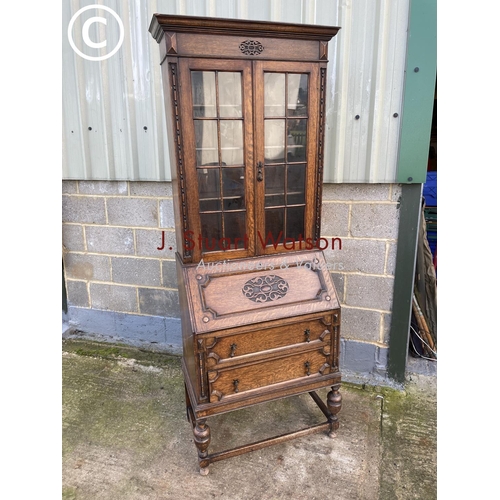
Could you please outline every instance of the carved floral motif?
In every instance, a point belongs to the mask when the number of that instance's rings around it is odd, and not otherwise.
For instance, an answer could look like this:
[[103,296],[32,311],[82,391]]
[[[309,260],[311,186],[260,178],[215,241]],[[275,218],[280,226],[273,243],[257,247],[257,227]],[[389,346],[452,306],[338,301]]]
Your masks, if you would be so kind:
[[242,53],[246,55],[258,55],[263,52],[264,48],[262,44],[258,41],[250,40],[246,40],[239,45],[239,47]]
[[246,282],[242,289],[243,294],[249,299],[258,303],[268,302],[277,300],[285,296],[288,291],[289,287],[288,283],[282,278],[276,275],[268,275],[265,276],[254,278]]

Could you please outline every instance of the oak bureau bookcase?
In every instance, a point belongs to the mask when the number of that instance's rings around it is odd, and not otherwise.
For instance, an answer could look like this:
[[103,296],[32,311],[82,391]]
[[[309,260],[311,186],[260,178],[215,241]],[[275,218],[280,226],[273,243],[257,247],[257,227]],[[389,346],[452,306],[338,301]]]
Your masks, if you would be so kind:
[[[327,55],[328,42],[340,28],[332,27],[154,14],[149,31],[159,44],[166,111],[176,226],[177,263],[183,339],[182,367],[186,386],[186,406],[198,452],[201,474],[206,474],[212,462],[329,428],[331,436],[338,427],[337,414],[341,408],[339,359],[340,307],[337,294],[319,245],[323,170]],[[301,430],[209,455],[210,429],[206,422],[209,416],[308,392],[326,417],[328,421]],[[325,405],[314,390],[331,386]]]

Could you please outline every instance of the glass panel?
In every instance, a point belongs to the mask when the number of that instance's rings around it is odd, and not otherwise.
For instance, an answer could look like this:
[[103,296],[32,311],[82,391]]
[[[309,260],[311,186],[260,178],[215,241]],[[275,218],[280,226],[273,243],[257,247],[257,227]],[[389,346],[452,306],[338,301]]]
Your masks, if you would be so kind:
[[307,116],[308,88],[308,75],[304,74],[289,74],[288,77],[288,116]]
[[191,71],[192,86],[193,108],[194,117],[216,117],[216,103],[215,80],[215,72],[209,72]]
[[285,185],[285,165],[279,165],[277,166],[269,166],[265,167],[265,207],[284,205],[285,201],[284,189]]
[[224,214],[225,237],[230,239],[230,249],[240,248],[244,248],[245,244],[245,240],[248,241],[248,236],[246,235],[245,218],[245,212],[230,212]]
[[[237,210],[245,208],[245,189],[244,168],[223,168],[222,171],[223,191],[224,201],[224,210]],[[226,224],[225,229],[227,234],[228,227]]]
[[305,165],[304,164],[300,165],[287,165],[287,205],[301,204],[305,203]]
[[238,120],[220,120],[221,146],[221,157],[223,165],[243,165],[243,132],[242,121]]
[[219,165],[217,142],[217,121],[213,120],[194,120],[196,148],[196,160],[198,166],[209,165]]
[[214,214],[200,214],[201,227],[202,245],[203,251],[215,251],[219,250],[219,241],[222,235],[221,213]]
[[285,146],[284,142],[285,134],[285,120],[264,120],[265,128],[264,132],[265,138],[265,163],[279,163],[284,162],[285,152]]
[[210,169],[197,169],[198,177],[198,184],[200,203],[200,212],[209,211],[213,211],[220,210],[220,193],[219,172],[219,168],[212,168]]
[[242,100],[241,77],[241,73],[219,72],[218,75],[219,103],[219,111],[220,117],[242,117]]
[[265,212],[265,219],[266,233],[263,237],[263,240],[266,242],[267,246],[283,242],[284,214],[284,208],[277,209],[267,209]]
[[287,146],[287,158],[289,162],[306,161],[306,143],[307,123],[307,119],[288,119]]
[[287,208],[287,237],[292,238],[298,240],[300,235],[304,238],[304,206],[300,207]]
[[264,73],[264,117],[285,116],[285,74],[281,73]]

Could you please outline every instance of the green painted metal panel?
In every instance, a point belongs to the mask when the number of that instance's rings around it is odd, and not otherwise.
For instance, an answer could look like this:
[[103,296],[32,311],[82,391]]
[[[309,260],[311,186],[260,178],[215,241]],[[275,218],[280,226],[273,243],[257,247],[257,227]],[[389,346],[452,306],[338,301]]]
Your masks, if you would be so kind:
[[410,8],[410,15],[407,52],[405,85],[397,178],[397,182],[406,183],[424,183],[426,179],[432,116],[433,110],[436,77],[437,51],[437,0],[412,0]]
[[406,364],[408,352],[409,330],[411,315],[413,288],[416,254],[416,249],[420,215],[420,209],[422,188],[422,184],[402,185],[402,192],[400,202],[400,213],[399,228],[395,275],[393,307],[389,343],[388,376],[399,382],[403,382],[405,378]]

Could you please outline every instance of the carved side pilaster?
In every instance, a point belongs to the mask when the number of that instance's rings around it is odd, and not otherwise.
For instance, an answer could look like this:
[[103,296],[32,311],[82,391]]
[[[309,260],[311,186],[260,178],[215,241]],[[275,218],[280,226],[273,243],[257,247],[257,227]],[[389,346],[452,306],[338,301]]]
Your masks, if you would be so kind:
[[[178,74],[177,63],[169,63],[170,75],[170,81],[172,92],[172,99],[174,115],[175,129],[175,136],[177,163],[177,175],[179,190],[179,194],[181,205],[181,214],[183,234],[186,234],[188,227],[187,194],[186,188],[185,169],[183,160],[181,127],[180,116],[179,89]],[[187,258],[191,257],[191,252],[189,249],[189,241],[185,238],[184,243],[183,256]]]
[[208,390],[206,380],[205,374],[206,360],[206,353],[204,341],[203,339],[197,339],[197,355],[199,375],[200,387],[200,396],[201,400],[205,400],[208,396],[207,391]]
[[338,370],[338,360],[339,354],[338,350],[339,340],[339,326],[337,325],[333,327],[333,337],[332,341],[333,349],[333,359],[332,364],[334,369]]
[[320,68],[320,93],[319,118],[318,151],[317,187],[316,204],[316,216],[315,225],[314,240],[318,241],[320,237],[321,223],[322,186],[323,178],[324,145],[325,125],[326,90],[326,68]]

